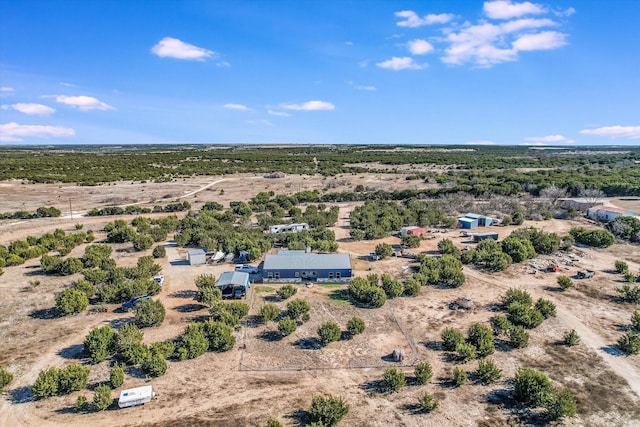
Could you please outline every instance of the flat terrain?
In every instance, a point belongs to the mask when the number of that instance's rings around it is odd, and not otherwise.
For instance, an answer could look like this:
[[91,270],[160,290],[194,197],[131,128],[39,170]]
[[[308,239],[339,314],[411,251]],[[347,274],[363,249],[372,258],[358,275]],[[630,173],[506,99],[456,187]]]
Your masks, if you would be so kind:
[[[553,255],[509,267],[506,272],[491,274],[465,267],[466,284],[457,290],[423,287],[419,297],[390,299],[381,309],[364,309],[347,302],[343,286],[300,287],[296,296],[310,301],[312,317],[290,336],[280,340],[275,323],[265,325],[255,320],[262,303],[269,300],[282,308],[287,304],[274,296],[278,285],[256,284],[249,293],[250,314],[236,333],[236,347],[227,353],[208,353],[194,360],[170,362],[166,375],[149,381],[133,369],[126,371],[125,388],[151,383],[160,396],[143,407],[78,415],[72,408],[78,394],[93,395],[87,390],[34,403],[28,391],[41,369],[82,361],[82,341],[90,329],[103,325],[119,326],[132,320],[132,314],[117,312],[118,305],[108,305],[106,314],[89,310],[77,316],[52,318],[55,294],[81,276],[56,277],[40,275],[38,258],[17,267],[8,267],[0,278],[0,363],[15,374],[15,380],[0,398],[0,426],[71,425],[83,426],[162,425],[262,426],[270,414],[286,425],[302,425],[313,396],[325,393],[341,395],[352,407],[342,426],[503,426],[521,423],[523,414],[507,397],[516,368],[531,365],[547,373],[556,384],[569,387],[578,395],[578,417],[565,421],[568,426],[640,426],[640,358],[620,356],[614,345],[636,307],[620,304],[614,299],[621,277],[612,273],[615,260],[624,259],[635,273],[640,271],[640,246],[617,244],[606,250],[574,248],[577,259],[571,266],[567,257]],[[77,222],[96,232],[96,242],[105,237],[100,230],[116,217],[80,217],[92,207],[132,204],[151,206],[185,199],[195,206],[208,201],[247,200],[261,190],[287,194],[305,190],[349,191],[359,184],[375,188],[407,188],[405,178],[389,175],[362,174],[327,178],[295,176],[282,179],[266,179],[256,175],[201,177],[160,184],[120,183],[95,187],[43,184],[0,183],[3,208],[8,211],[54,205],[64,212],[60,219],[0,220],[0,244],[59,228],[72,233]],[[531,332],[530,344],[526,349],[512,350],[499,339],[493,359],[503,371],[503,378],[494,385],[484,386],[471,382],[456,390],[448,383],[455,362],[440,348],[440,333],[448,326],[465,332],[471,323],[488,321],[505,291],[511,287],[524,288],[535,298],[543,297],[556,303],[559,314]],[[231,264],[191,266],[182,263],[186,250],[166,241],[167,258],[160,261],[166,280],[159,297],[168,311],[162,326],[143,330],[146,343],[177,337],[191,320],[207,315],[207,309],[194,301],[194,279],[203,272],[218,275],[233,268]],[[400,243],[397,237],[357,242],[349,240],[349,214],[356,203],[342,203],[335,230],[340,252],[350,253],[356,276],[385,272],[401,278],[410,274],[415,263],[408,259],[392,258],[370,263],[365,257],[379,242]],[[404,349],[407,356],[401,367],[412,378],[414,363],[425,359],[433,365],[434,377],[427,386],[409,385],[396,394],[382,394],[378,387],[384,368],[394,364],[387,356],[396,348]],[[321,323],[332,319],[344,327],[351,316],[361,316],[368,326],[364,334],[319,348],[316,331]],[[455,229],[423,242],[417,252],[435,253],[439,239],[450,237],[458,247],[474,246]],[[585,267],[597,272],[595,278],[575,281],[575,288],[560,293],[555,280],[560,274],[571,276]],[[572,226],[589,224],[579,219],[524,223],[551,232],[566,233]],[[414,412],[418,396],[427,389],[440,401],[440,408],[429,416]],[[119,266],[135,265],[137,258],[148,253],[130,251],[130,244],[114,245],[113,257]],[[107,362],[91,367],[90,388],[108,379],[109,369]],[[582,338],[581,345],[570,349],[557,344],[565,332],[574,328]],[[477,307],[471,312],[451,310],[448,305],[458,297],[470,297]],[[562,267],[561,272],[531,274],[532,266],[554,261]],[[502,239],[517,227],[494,227]],[[460,365],[471,375],[477,367],[476,360]],[[73,249],[72,256],[81,256],[86,244]],[[72,202],[73,218],[68,213],[69,198]]]

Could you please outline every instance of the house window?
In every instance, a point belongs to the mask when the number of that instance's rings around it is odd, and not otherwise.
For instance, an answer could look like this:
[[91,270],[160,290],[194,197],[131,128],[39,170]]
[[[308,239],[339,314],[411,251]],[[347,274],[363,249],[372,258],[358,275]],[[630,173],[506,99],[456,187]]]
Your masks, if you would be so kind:
[[315,277],[317,277],[318,273],[319,272],[315,271],[313,273],[312,271],[312,276]]
[[339,279],[341,278],[341,272],[336,272],[336,278]]
[[280,279],[280,274],[279,272],[275,272],[274,275],[275,275],[274,278],[276,279]]
[[328,274],[328,278],[331,279],[335,278],[334,277],[334,273],[333,272],[329,272]]
[[300,277],[300,272],[295,272],[294,276],[297,278]]

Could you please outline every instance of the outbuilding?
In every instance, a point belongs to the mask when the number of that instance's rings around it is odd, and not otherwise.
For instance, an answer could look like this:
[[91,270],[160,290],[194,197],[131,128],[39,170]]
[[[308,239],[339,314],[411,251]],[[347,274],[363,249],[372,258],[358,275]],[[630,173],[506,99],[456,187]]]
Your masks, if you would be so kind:
[[405,226],[407,227],[403,227],[400,231],[400,235],[403,236],[408,234],[409,235],[416,235],[422,237],[425,233],[426,235],[426,230],[424,228],[416,226]]
[[144,386],[123,390],[121,392],[118,401],[118,406],[121,408],[130,407],[144,404],[150,402],[155,395],[153,391],[152,386]]
[[598,205],[588,209],[588,218],[598,221],[611,221],[620,216],[635,216],[637,213],[625,209],[613,206]]
[[489,239],[492,239],[497,241],[499,236],[497,232],[486,232],[482,233],[474,233],[469,235],[473,238],[474,242],[478,242]]
[[206,262],[206,251],[203,249],[196,249],[192,250],[187,251],[187,260],[191,266],[192,265],[205,264]]
[[458,224],[459,228],[468,229],[470,229],[477,228],[479,224],[478,225],[478,220],[473,218],[469,218],[465,216],[465,217],[458,218]]
[[246,296],[250,287],[250,277],[249,273],[240,271],[233,271],[231,272],[225,272],[220,275],[216,283],[216,288],[221,290],[223,298],[241,297]]
[[350,281],[352,274],[352,266],[349,254],[321,254],[302,251],[288,250],[290,251],[281,251],[277,254],[270,254],[266,255],[263,266],[263,282],[287,282],[300,283],[306,281],[336,283],[341,283]]

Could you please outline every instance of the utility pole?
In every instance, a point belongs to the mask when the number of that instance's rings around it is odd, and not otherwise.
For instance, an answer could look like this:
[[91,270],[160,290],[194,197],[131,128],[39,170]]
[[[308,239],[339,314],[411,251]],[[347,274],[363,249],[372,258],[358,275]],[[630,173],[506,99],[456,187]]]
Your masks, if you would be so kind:
[[72,220],[73,218],[72,205],[71,198],[69,200],[70,212],[70,216]]

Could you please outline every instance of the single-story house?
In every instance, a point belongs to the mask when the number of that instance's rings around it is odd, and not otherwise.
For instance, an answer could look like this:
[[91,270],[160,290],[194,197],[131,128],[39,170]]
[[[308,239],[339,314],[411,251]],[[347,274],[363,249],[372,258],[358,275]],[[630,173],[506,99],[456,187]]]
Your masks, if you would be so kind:
[[234,297],[237,291],[240,292],[240,296],[245,296],[250,288],[250,284],[249,273],[238,271],[232,271],[230,272],[225,272],[220,275],[216,283],[216,287],[222,291],[223,298],[228,297]]
[[348,282],[352,276],[352,269],[351,260],[349,254],[321,254],[302,251],[290,250],[286,251],[281,251],[277,254],[266,254],[263,266],[263,282],[287,282],[300,283],[305,281],[324,282],[334,283],[339,282]]
[[588,209],[587,215],[590,219],[598,221],[609,221],[613,220],[619,216],[634,216],[637,214],[634,212],[626,209],[613,206],[598,205]]
[[203,249],[192,249],[194,250],[189,250],[187,253],[187,261],[188,261],[190,265],[205,264],[206,262],[206,251]]
[[308,230],[309,228],[307,223],[294,223],[290,224],[281,224],[273,225],[269,227],[269,233],[274,234],[278,234],[287,232],[291,232],[295,233],[304,230]]
[[560,206],[568,209],[572,208],[581,211],[585,211],[592,207],[597,205],[601,205],[601,203],[592,199],[580,198],[559,198],[558,202]]
[[426,235],[426,229],[416,226],[405,226],[407,227],[403,227],[400,231],[400,235],[403,236],[408,234],[409,235],[416,235],[422,237],[425,233]]

